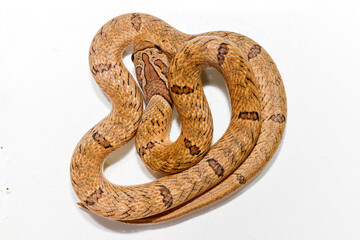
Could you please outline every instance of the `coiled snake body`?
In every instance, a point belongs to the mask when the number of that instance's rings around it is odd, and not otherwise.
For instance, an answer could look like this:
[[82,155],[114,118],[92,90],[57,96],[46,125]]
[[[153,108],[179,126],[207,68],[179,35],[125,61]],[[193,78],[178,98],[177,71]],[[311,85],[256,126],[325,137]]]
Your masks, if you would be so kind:
[[[282,80],[274,62],[261,46],[245,36],[231,32],[220,31],[194,35],[181,33],[158,18],[145,14],[133,13],[116,17],[104,25],[97,33],[91,45],[89,56],[91,70],[96,81],[111,100],[113,107],[111,113],[86,133],[75,148],[70,169],[72,184],[82,206],[99,215],[115,220],[132,223],[150,223],[163,221],[178,217],[212,203],[227,196],[244,185],[261,171],[274,154],[282,138],[286,120],[286,98]],[[106,156],[130,140],[136,134],[136,150],[150,168],[167,173],[176,173],[145,184],[130,186],[121,186],[110,183],[103,175],[103,166]],[[224,76],[229,92],[231,104],[231,121],[225,134],[210,148],[213,127],[211,115],[200,80],[201,71],[208,66],[214,67]],[[135,46],[133,58],[136,74],[148,105],[143,115],[141,91],[122,61],[123,50],[131,45]],[[168,138],[168,129],[170,125],[172,104],[178,110],[181,121],[182,131],[178,139],[173,144]]]

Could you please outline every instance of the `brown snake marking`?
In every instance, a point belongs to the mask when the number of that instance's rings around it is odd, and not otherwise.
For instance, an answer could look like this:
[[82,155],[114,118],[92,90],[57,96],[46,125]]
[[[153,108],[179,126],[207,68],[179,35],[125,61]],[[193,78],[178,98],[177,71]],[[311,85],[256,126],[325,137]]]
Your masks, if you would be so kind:
[[106,140],[104,136],[97,132],[95,132],[92,136],[92,137],[97,143],[105,148],[108,148],[112,147],[112,146],[108,140]]
[[143,158],[144,154],[146,154],[146,150],[148,150],[154,147],[155,145],[154,143],[150,141],[150,142],[147,143],[146,147],[143,147],[139,148],[138,152],[141,158],[142,156]]
[[218,59],[218,63],[219,65],[223,64],[225,57],[225,56],[228,52],[229,49],[228,48],[226,43],[222,43],[219,45],[217,59]]
[[223,177],[224,173],[224,169],[219,163],[219,162],[214,159],[210,159],[206,160],[211,168],[212,168],[215,174],[219,177]]
[[246,183],[246,179],[244,175],[243,177],[243,175],[239,173],[240,174],[236,174],[236,178],[240,184],[245,184]]
[[87,205],[91,205],[89,206],[93,205],[98,202],[98,201],[101,197],[103,192],[101,188],[101,187],[98,189],[94,191],[96,192],[94,192],[88,197],[87,198],[85,201],[86,206]]
[[167,79],[168,77],[168,66],[166,66],[166,64],[160,59],[156,59],[158,60],[154,61],[154,64],[160,68],[161,70],[162,68],[162,72]]
[[131,20],[131,24],[134,29],[138,32],[140,31],[141,25],[142,24],[140,15],[138,14],[134,14],[136,13],[132,14]]
[[240,112],[238,118],[241,119],[246,120],[259,121],[259,116],[258,112]]
[[255,44],[250,50],[250,52],[248,54],[248,58],[249,60],[255,57],[259,54],[261,53],[261,47],[259,45]]
[[198,155],[200,152],[199,147],[195,146],[197,145],[192,145],[190,140],[189,140],[186,138],[184,138],[185,147],[189,149],[191,155]]
[[271,116],[270,119],[275,122],[280,123],[282,123],[286,121],[286,117],[282,114],[275,114]]
[[159,185],[160,189],[160,193],[163,197],[163,202],[166,207],[169,208],[172,206],[173,202],[173,198],[169,189],[162,185]]
[[171,87],[171,91],[176,94],[180,95],[185,94],[189,94],[194,92],[194,89],[191,88],[187,86],[180,87],[182,86],[180,86],[175,85]]
[[[74,150],[70,171],[73,188],[83,206],[97,214],[111,219],[131,223],[150,223],[159,222],[175,218],[201,208],[227,196],[242,187],[258,174],[270,160],[281,141],[286,121],[286,97],[280,74],[270,56],[254,41],[237,33],[217,31],[196,35],[190,35],[179,32],[161,20],[147,14],[136,13],[119,16],[105,24],[95,36],[90,48],[90,67],[96,81],[111,100],[113,108],[110,114],[85,135]],[[179,144],[173,146],[174,152],[158,151],[171,155],[178,152],[190,155],[184,143],[183,138],[191,139],[191,144],[201,148],[201,159],[196,165],[176,174],[166,176],[149,183],[133,186],[122,186],[110,183],[103,175],[103,163],[107,155],[127,142],[142,128],[144,132],[135,135],[137,139],[143,138],[145,147],[149,141],[148,136],[159,134],[163,137],[164,146],[170,144],[162,134],[164,125],[170,124],[171,111],[163,106],[170,106],[161,95],[154,95],[148,103],[146,110],[142,112],[142,98],[138,87],[121,60],[122,53],[127,46],[140,44],[144,41],[152,42],[153,46],[145,49],[156,53],[150,62],[161,80],[170,79],[165,85],[175,87],[175,92],[170,88],[171,98],[181,117],[182,131]],[[199,81],[202,69],[209,65],[220,71],[227,83],[229,92],[233,117],[227,130],[222,138],[210,148],[212,129],[211,115]],[[181,168],[182,162],[164,163]],[[168,68],[168,76],[166,70],[157,60],[159,58]],[[136,74],[144,77],[144,68]],[[159,124],[152,125],[150,119],[155,119]],[[135,63],[135,67],[143,64],[144,60]],[[157,148],[157,143],[149,152],[153,153]],[[220,48],[221,44],[226,44],[227,50]],[[141,116],[146,120],[141,128]],[[209,136],[205,139],[198,139],[197,136]],[[199,143],[209,140],[204,146]],[[192,86],[198,86],[195,92]],[[257,121],[243,121],[252,119]]]
[[[137,79],[140,79],[141,80],[141,77],[142,69],[139,65],[137,68],[136,66],[136,73]],[[143,81],[139,81],[139,84],[142,89],[143,87],[142,82]]]
[[101,73],[106,72],[104,71],[109,71],[111,69],[112,65],[113,64],[109,63],[107,64],[102,64],[94,65],[92,69],[93,69],[93,73],[96,74],[100,72]]

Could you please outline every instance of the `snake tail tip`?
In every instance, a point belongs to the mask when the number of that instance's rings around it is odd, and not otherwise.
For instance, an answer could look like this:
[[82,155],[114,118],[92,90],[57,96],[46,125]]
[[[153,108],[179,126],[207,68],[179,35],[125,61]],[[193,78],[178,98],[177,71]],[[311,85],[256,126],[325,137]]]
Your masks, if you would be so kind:
[[88,210],[88,208],[81,202],[76,203],[81,207],[86,210]]

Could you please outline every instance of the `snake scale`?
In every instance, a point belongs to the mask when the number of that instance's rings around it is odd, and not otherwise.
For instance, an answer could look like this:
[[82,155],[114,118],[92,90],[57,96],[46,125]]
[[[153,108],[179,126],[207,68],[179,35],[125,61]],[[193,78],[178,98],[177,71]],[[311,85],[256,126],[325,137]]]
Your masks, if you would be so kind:
[[[273,156],[281,141],[287,117],[286,96],[281,77],[273,60],[260,45],[243,35],[226,31],[209,32],[196,35],[189,35],[176,30],[165,22],[153,16],[139,13],[131,13],[116,17],[104,25],[97,33],[92,42],[89,53],[90,68],[97,83],[111,100],[112,108],[110,113],[83,136],[74,151],[70,168],[72,185],[80,201],[79,205],[101,216],[115,220],[130,223],[154,223],[172,219],[197,210],[229,195],[246,184],[261,171]],[[103,165],[107,156],[130,140],[136,135],[136,149],[143,160],[150,168],[165,173],[171,173],[152,182],[140,185],[122,186],[111,183],[103,175]],[[213,127],[211,114],[201,83],[201,73],[205,67],[214,67],[223,75],[229,91],[231,106],[231,118],[229,126],[224,135],[211,147]],[[182,128],[180,136],[175,142],[171,142],[168,137],[173,105],[179,113]],[[123,53],[128,46],[134,46],[133,60],[136,74],[142,92],[122,61]],[[147,106],[143,113],[143,92]]]

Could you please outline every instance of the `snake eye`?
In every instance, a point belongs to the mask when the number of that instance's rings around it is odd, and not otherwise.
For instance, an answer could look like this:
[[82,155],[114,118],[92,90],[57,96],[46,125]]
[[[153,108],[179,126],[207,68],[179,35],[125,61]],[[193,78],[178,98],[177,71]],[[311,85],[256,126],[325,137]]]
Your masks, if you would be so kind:
[[134,61],[134,52],[131,56],[131,59],[133,63]]
[[160,51],[162,51],[161,47],[158,45],[154,45],[154,47]]

